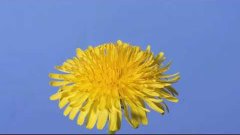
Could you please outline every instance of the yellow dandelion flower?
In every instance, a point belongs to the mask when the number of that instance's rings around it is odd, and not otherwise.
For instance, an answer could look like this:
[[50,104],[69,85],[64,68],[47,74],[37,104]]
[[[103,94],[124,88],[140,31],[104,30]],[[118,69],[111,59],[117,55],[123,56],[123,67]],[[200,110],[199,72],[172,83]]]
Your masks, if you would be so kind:
[[69,117],[72,121],[77,116],[77,124],[81,125],[86,124],[86,128],[91,129],[95,126],[100,130],[104,128],[107,122],[109,132],[115,132],[119,130],[121,126],[122,116],[124,115],[129,124],[134,128],[138,128],[140,124],[146,125],[148,124],[147,113],[149,110],[146,106],[162,114],[166,111],[168,111],[167,105],[164,103],[164,99],[173,102],[178,102],[176,90],[171,85],[180,79],[178,73],[170,75],[164,73],[170,68],[170,63],[164,66],[163,63],[165,59],[163,52],[161,52],[155,56],[151,51],[149,45],[146,50],[141,50],[140,46],[134,46],[119,40],[115,43],[108,43],[100,45],[96,47],[91,46],[84,51],[78,48],[76,51],[77,56],[67,60],[60,66],[56,66],[56,69],[65,73],[66,74],[60,74],[50,73],[48,77],[55,79],[49,83],[51,85],[59,88],[58,92],[51,96],[50,99],[59,101],[59,107],[61,108],[65,107],[64,115]]

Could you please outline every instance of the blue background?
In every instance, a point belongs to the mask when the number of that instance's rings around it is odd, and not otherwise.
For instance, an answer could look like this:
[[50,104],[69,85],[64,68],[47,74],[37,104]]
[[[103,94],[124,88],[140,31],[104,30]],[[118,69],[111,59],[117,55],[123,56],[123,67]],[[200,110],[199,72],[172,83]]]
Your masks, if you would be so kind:
[[0,133],[107,133],[106,128],[99,132],[95,127],[92,131],[78,125],[62,115],[63,111],[58,109],[57,103],[49,100],[51,94],[55,93],[57,89],[49,86],[48,73],[55,72],[54,66],[59,65],[68,58],[74,57],[77,46],[84,49],[89,45],[97,45],[106,42],[114,42],[119,39],[136,45],[140,45],[144,50],[149,43],[155,53],[164,51],[168,60],[174,60],[170,73],[180,72],[182,78],[175,86],[180,94],[180,103],[168,103],[171,112],[164,116],[152,111],[149,116],[149,125],[141,127],[135,130],[131,128],[124,119],[121,130],[117,133],[240,133],[240,87],[239,83],[240,55],[240,1],[236,0],[187,0],[176,1],[168,0],[122,0],[116,1],[84,0],[43,0],[39,1],[31,0],[0,0],[0,69],[1,73],[0,80]]

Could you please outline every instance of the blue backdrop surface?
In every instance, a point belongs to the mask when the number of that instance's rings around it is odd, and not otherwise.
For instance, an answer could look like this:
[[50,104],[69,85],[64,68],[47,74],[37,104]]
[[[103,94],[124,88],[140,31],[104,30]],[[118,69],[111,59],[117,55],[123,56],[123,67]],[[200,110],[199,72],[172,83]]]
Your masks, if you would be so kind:
[[43,0],[39,1],[29,0],[0,0],[0,69],[1,73],[0,82],[0,133],[107,133],[106,128],[99,132],[95,127],[92,131],[80,126],[62,115],[63,111],[58,109],[57,103],[49,100],[51,94],[55,93],[57,89],[49,86],[48,73],[55,72],[54,65],[60,65],[65,59],[75,56],[75,49],[79,47],[85,49],[89,44],[94,46],[106,42],[114,42],[119,39],[140,46],[144,49],[150,44],[154,53],[164,51],[169,61],[173,59],[173,64],[169,73],[181,72],[181,78],[180,82],[174,85],[180,94],[180,102],[176,104],[168,103],[171,112],[164,116],[152,111],[149,115],[149,125],[140,127],[134,130],[124,119],[121,130],[117,133],[240,133],[240,106],[240,87],[239,83],[240,55],[240,0],[234,0],[163,0],[121,0],[117,1],[107,0]]

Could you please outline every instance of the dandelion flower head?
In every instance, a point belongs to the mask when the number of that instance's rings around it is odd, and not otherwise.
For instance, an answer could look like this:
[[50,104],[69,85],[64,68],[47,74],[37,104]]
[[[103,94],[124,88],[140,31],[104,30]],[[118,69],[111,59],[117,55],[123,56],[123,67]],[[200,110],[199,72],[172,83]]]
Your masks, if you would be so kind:
[[169,68],[171,63],[164,65],[163,63],[165,59],[164,53],[162,52],[155,56],[151,50],[149,45],[146,50],[142,50],[139,46],[135,46],[118,40],[116,43],[106,43],[95,47],[89,46],[86,50],[76,49],[76,57],[67,60],[60,66],[56,66],[56,69],[64,73],[61,74],[55,73],[50,73],[49,77],[53,79],[50,83],[51,86],[59,87],[58,91],[49,98],[52,100],[59,100],[59,108],[64,108],[64,115],[69,117],[72,120],[77,119],[77,124],[80,125],[86,124],[86,128],[91,129],[95,126],[100,130],[104,128],[107,123],[109,132],[117,132],[121,127],[122,117],[125,117],[128,122],[134,129],[142,125],[147,125],[148,121],[147,114],[151,109],[162,114],[169,110],[164,101],[178,102],[177,96],[178,94],[176,90],[172,87],[172,84],[178,81],[180,77],[178,73],[174,74],[164,74]]

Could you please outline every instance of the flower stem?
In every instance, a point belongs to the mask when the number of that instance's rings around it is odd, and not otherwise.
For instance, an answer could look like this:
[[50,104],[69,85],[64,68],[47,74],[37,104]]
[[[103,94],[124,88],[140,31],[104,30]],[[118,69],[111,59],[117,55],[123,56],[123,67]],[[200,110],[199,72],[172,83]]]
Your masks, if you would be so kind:
[[116,133],[116,131],[108,131],[108,134],[112,134],[112,135]]

